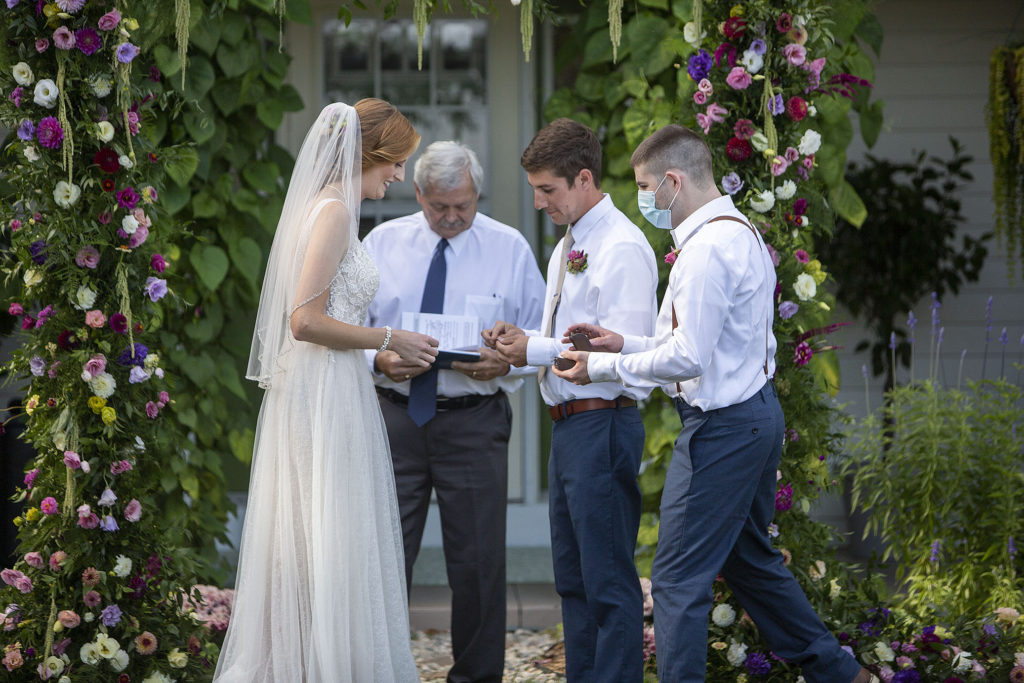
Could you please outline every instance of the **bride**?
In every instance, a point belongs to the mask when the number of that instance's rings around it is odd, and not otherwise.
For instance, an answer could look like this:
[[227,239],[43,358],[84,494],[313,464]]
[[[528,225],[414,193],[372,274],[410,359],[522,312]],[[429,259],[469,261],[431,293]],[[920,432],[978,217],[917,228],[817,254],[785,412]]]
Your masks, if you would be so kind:
[[420,680],[410,649],[402,539],[388,441],[363,349],[391,350],[410,361],[427,367],[436,355],[437,341],[420,333],[360,326],[380,281],[377,269],[358,239],[360,200],[383,198],[389,183],[403,180],[405,162],[419,144],[420,137],[405,117],[383,100],[363,99],[353,107],[338,103],[327,105],[307,134],[298,156],[268,262],[247,375],[266,389],[257,427],[247,510],[242,536],[233,613],[214,679],[226,683],[404,682]]

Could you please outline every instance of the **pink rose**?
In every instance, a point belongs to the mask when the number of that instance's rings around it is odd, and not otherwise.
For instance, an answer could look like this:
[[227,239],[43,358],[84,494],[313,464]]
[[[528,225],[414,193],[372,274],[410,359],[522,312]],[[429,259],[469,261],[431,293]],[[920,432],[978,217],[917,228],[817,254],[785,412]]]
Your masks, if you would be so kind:
[[802,65],[806,60],[806,48],[802,45],[794,43],[786,45],[783,49],[783,53],[789,64],[796,66]]
[[694,102],[699,105],[704,105],[707,100],[707,94],[699,90],[693,93],[693,98]]
[[778,155],[773,158],[771,164],[771,171],[774,176],[779,176],[787,170],[789,163],[784,156]]
[[78,520],[78,524],[81,528],[88,529],[93,529],[97,527],[99,523],[99,520],[97,515],[91,511],[91,507],[87,504],[83,504],[77,508]]
[[159,414],[159,408],[155,402],[148,401],[145,406],[145,411],[147,415],[150,419],[155,419]]
[[750,86],[752,82],[752,76],[741,66],[735,66],[729,73],[726,78],[726,82],[731,88],[742,90]]
[[152,221],[145,213],[141,207],[136,207],[132,213],[133,217],[135,218],[139,225],[148,228],[152,226]]
[[101,602],[101,598],[100,594],[96,591],[90,590],[83,595],[83,601],[85,605],[91,608],[98,606]]
[[94,354],[83,366],[83,379],[91,379],[105,372],[107,360],[102,354]]
[[20,316],[24,314],[24,309],[20,304],[16,302],[12,302],[9,307],[8,313],[13,316]]
[[99,263],[100,257],[99,251],[93,245],[87,245],[78,251],[75,258],[76,265],[84,268],[95,269]]
[[712,83],[706,78],[704,78],[699,81],[698,86],[698,90],[702,92],[706,95],[711,95],[714,89]]
[[696,113],[696,120],[697,124],[701,127],[705,135],[709,134],[712,122],[706,114],[702,113]]
[[20,649],[14,649],[6,652],[3,658],[2,663],[9,672],[21,667],[24,662]]
[[158,400],[165,404],[169,402],[169,395],[167,391],[161,391],[158,395]]
[[788,162],[792,163],[796,162],[799,158],[799,154],[798,150],[792,147],[788,147],[786,150],[784,155]]
[[50,44],[49,40],[46,38],[40,38],[35,41],[35,48],[37,51],[37,53],[43,53],[49,48]]
[[98,26],[101,30],[108,31],[115,29],[121,21],[121,16],[117,10],[113,9],[101,17],[98,21]]
[[63,463],[70,469],[77,469],[81,468],[81,457],[74,451],[67,450],[64,452]]
[[67,558],[66,552],[62,550],[59,550],[50,555],[49,563],[51,570],[58,571]]
[[728,110],[726,109],[718,103],[711,103],[706,110],[707,115],[712,122],[724,122],[724,117],[728,115]]
[[127,520],[131,522],[138,522],[141,517],[142,508],[138,500],[133,499],[125,506],[124,515]]
[[100,310],[91,310],[86,313],[85,320],[86,324],[91,327],[97,329],[104,327],[107,320],[105,315]]
[[28,577],[23,575],[15,580],[13,586],[18,590],[23,593],[27,594],[33,590],[33,586],[32,582]]
[[675,250],[671,250],[665,254],[664,258],[664,262],[670,265],[674,264],[677,259],[677,254]]
[[41,501],[40,505],[40,509],[44,514],[51,515],[57,514],[58,510],[58,505],[56,501],[52,496],[48,496]]
[[66,628],[73,628],[78,626],[81,622],[81,618],[73,610],[63,610],[58,613],[58,621]]
[[148,239],[149,233],[148,227],[143,225],[139,225],[135,232],[128,239],[127,247],[133,249],[141,245]]
[[805,157],[801,162],[804,167],[808,170],[812,170],[814,163],[814,155],[810,155]]
[[45,565],[41,553],[33,551],[25,554],[24,559],[27,564],[32,567],[38,569],[42,568]]

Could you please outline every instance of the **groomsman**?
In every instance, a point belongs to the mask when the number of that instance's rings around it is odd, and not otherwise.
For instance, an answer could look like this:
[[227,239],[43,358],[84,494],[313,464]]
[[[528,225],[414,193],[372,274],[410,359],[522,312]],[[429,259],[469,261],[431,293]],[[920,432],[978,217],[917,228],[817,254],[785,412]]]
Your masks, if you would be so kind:
[[662,387],[675,401],[682,423],[662,495],[658,546],[652,572],[656,644],[659,680],[686,683],[705,681],[708,618],[714,579],[720,572],[775,654],[801,665],[804,677],[812,683],[868,682],[872,677],[842,648],[822,623],[768,537],[785,424],[773,382],[776,342],[771,330],[776,277],[772,261],[757,230],[715,185],[710,152],[702,138],[682,126],[670,125],[652,134],[635,150],[632,159],[641,211],[654,226],[671,229],[678,251],[653,337],[618,333],[590,324],[570,325],[568,333],[585,333],[595,349],[612,353],[563,352],[575,365],[558,376],[583,386],[591,382],[617,381],[628,387]]
[[556,225],[568,225],[565,237],[557,245],[548,266],[543,328],[526,331],[504,321],[485,333],[485,339],[495,344],[502,358],[516,366],[538,366],[541,392],[554,422],[549,463],[549,510],[556,590],[562,598],[567,680],[571,683],[634,683],[642,680],[642,594],[633,559],[642,503],[637,481],[645,434],[636,402],[649,394],[649,389],[625,388],[614,382],[578,387],[548,372],[554,358],[567,347],[559,338],[570,322],[581,321],[627,329],[638,335],[651,335],[655,319],[657,275],[655,256],[643,233],[613,205],[611,198],[600,190],[601,147],[596,135],[583,124],[562,118],[539,130],[520,160],[534,193],[535,208],[544,210]]
[[[423,369],[405,362],[394,352],[368,352],[389,437],[403,531],[407,582],[411,585],[413,568],[419,549],[433,489],[437,496],[449,586],[452,590],[451,628],[454,663],[447,676],[448,683],[500,683],[503,675],[506,621],[505,556],[508,450],[512,416],[507,394],[518,389],[528,371],[514,370],[493,349],[480,348],[480,362],[453,362],[450,369]],[[380,288],[368,311],[370,325],[399,327],[405,311],[480,315],[485,327],[502,318],[530,328],[540,325],[544,284],[531,248],[520,232],[477,211],[484,173],[473,151],[455,141],[431,143],[416,162],[413,185],[422,211],[380,224],[363,241],[380,270]]]

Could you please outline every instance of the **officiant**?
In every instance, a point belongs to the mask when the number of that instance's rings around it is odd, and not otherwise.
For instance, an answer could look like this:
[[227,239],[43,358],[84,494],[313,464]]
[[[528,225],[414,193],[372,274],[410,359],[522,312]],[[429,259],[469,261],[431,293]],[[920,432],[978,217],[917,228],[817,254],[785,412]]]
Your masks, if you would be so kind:
[[484,173],[474,151],[457,142],[445,141],[429,145],[415,164],[414,187],[422,211],[385,222],[370,232],[363,242],[380,271],[380,287],[368,311],[369,325],[402,328],[403,314],[419,313],[478,317],[475,339],[479,361],[438,361],[428,370],[403,362],[393,351],[368,352],[390,441],[404,539],[406,580],[411,587],[413,567],[420,547],[432,491],[436,492],[448,579],[452,591],[451,630],[454,663],[448,674],[447,683],[500,682],[503,674],[506,618],[505,556],[508,450],[512,416],[507,394],[518,389],[529,369],[512,368],[481,342],[478,332],[501,320],[513,321],[522,328],[539,329],[546,287],[529,244],[520,232],[477,211]]

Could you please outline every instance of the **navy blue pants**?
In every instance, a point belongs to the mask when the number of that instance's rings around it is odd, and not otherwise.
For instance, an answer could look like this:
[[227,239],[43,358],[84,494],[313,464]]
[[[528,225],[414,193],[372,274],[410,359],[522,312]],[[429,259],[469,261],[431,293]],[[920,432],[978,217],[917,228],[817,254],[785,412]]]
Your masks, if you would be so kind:
[[755,395],[740,404],[705,412],[677,400],[682,427],[667,475],[661,505],[659,541],[652,571],[656,644],[659,680],[663,683],[689,683],[705,681],[708,618],[713,599],[712,583],[720,572],[775,654],[800,664],[804,677],[811,683],[847,683],[856,677],[861,665],[841,648],[816,614],[789,570],[784,566],[781,554],[771,546],[767,528],[773,519],[777,474],[783,440],[784,420],[773,383],[769,382]]
[[643,680],[642,645],[643,613],[642,594],[634,562],[634,555],[642,501],[636,480],[642,456],[644,437],[643,423],[636,407],[581,412],[554,424],[549,465],[549,506],[555,585],[561,600],[565,643],[566,673],[568,683],[635,683]]

